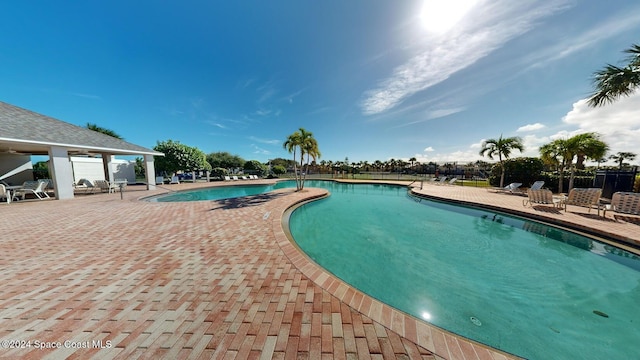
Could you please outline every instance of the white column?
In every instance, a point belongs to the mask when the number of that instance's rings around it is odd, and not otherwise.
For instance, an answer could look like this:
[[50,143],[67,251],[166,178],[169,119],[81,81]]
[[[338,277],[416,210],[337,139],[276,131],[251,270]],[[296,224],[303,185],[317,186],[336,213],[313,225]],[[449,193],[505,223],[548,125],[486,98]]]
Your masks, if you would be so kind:
[[50,164],[49,169],[54,185],[56,199],[60,200],[67,199],[74,199],[73,178],[73,173],[71,163],[69,160],[67,149],[63,147],[52,146],[49,150]]
[[154,156],[152,155],[144,155],[144,162],[146,178],[147,190],[155,190],[156,188],[155,177]]

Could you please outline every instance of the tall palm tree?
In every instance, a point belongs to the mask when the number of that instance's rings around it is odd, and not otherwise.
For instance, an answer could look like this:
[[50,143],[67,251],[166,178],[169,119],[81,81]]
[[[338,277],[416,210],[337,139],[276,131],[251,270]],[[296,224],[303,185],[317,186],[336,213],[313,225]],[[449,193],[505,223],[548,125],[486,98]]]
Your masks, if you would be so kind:
[[602,69],[594,73],[594,92],[590,97],[588,101],[589,106],[594,107],[602,106],[608,103],[612,103],[621,97],[631,95],[636,89],[640,88],[640,45],[634,44],[623,52],[630,54],[627,59],[628,63],[621,67],[616,66],[609,64]]
[[304,182],[306,179],[306,174],[308,173],[309,165],[312,159],[314,161],[321,156],[318,145],[317,140],[314,138],[312,133],[300,127],[301,138],[302,136],[302,141],[300,146],[301,150],[301,170],[302,168],[304,154],[307,158],[305,166],[305,171],[301,175],[300,190],[304,189]]
[[[297,191],[303,190],[307,171],[312,158],[315,162],[316,158],[320,157],[320,153],[317,142],[312,133],[300,127],[299,130],[288,136],[286,141],[284,142],[283,146],[288,152],[293,153],[294,159],[294,169],[296,180],[296,187]],[[298,174],[296,157],[296,153],[299,149],[300,153],[300,169]],[[303,171],[305,155],[307,155],[305,171]]]
[[[296,153],[300,147],[301,143],[301,134],[297,131],[290,135],[289,135],[283,144],[283,146],[288,152],[293,154],[293,161],[294,171],[296,182],[296,189],[301,191],[300,184],[300,180],[298,176],[297,164],[296,157]],[[302,158],[302,153],[301,156]]]
[[[584,168],[583,164],[586,158],[596,160],[601,158],[605,155],[609,148],[607,144],[600,140],[599,134],[592,132],[579,134],[566,140],[567,150],[567,155],[571,155],[567,162],[570,168],[569,192],[573,187],[575,175],[575,170],[579,168]],[[573,157],[576,156],[576,165],[573,164]]]
[[539,153],[540,151],[542,161],[546,164],[554,166],[556,171],[559,173],[559,177],[558,192],[563,193],[564,174],[564,170],[566,167],[568,159],[571,162],[574,155],[569,152],[566,139],[557,139],[549,143],[544,145],[539,148]]
[[634,160],[637,155],[637,154],[629,152],[619,152],[615,154],[608,157],[618,162],[619,166],[619,170],[621,170],[623,166],[623,163],[625,159],[630,160]]
[[479,153],[482,157],[486,155],[489,159],[493,159],[497,155],[501,169],[500,187],[504,187],[504,177],[505,175],[504,160],[509,158],[513,150],[519,150],[520,152],[524,151],[524,147],[522,143],[522,139],[519,137],[513,137],[503,138],[502,135],[497,139],[488,139],[482,143],[482,147]]

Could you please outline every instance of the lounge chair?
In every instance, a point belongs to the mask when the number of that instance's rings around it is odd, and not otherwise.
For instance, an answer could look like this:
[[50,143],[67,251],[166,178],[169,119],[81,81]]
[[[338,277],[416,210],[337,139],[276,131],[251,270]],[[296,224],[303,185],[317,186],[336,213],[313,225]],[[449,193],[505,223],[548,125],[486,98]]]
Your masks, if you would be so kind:
[[231,177],[233,181],[237,181],[238,179],[238,177],[237,176],[233,176]]
[[455,178],[450,179],[446,184],[447,185],[455,185],[455,183],[456,183],[458,179],[454,177]]
[[602,191],[600,188],[573,188],[569,193],[566,199],[564,199],[562,203],[566,213],[567,205],[573,205],[577,206],[586,207],[590,210],[587,211],[590,212],[591,208],[594,207],[598,210],[598,216],[600,211],[600,207],[599,202]]
[[621,214],[640,215],[640,193],[624,192],[617,192],[613,194],[610,204],[605,205],[603,212],[603,217],[605,217],[607,211],[614,211],[614,220],[615,218],[615,213]]
[[521,189],[519,189],[522,185],[522,183],[518,183],[514,182],[504,187],[503,188],[499,187],[490,188],[489,190],[493,190],[495,192],[502,192],[506,193],[522,195],[524,194]]
[[34,194],[40,201],[46,198],[50,198],[45,189],[49,182],[43,181],[25,181],[22,187],[15,190],[13,196],[14,198],[21,197],[23,201],[27,194]]
[[102,191],[105,191],[109,193],[115,192],[116,190],[119,186],[115,184],[109,183],[108,181],[104,180],[95,180],[94,183],[95,186]]
[[545,181],[536,181],[531,185],[530,189],[534,190],[538,190],[543,188]]
[[436,180],[434,180],[434,183],[437,185],[441,185],[445,183],[446,181],[446,176],[442,176],[440,177]]
[[179,177],[177,176],[172,176],[170,181],[169,184],[180,184]]
[[224,181],[231,181],[231,178],[228,176],[224,176]]
[[159,183],[160,185],[164,184],[164,177],[162,176],[157,176],[155,180],[155,182],[158,186]]
[[533,205],[551,205],[557,208],[562,206],[562,199],[554,197],[551,191],[547,189],[529,189],[527,192],[528,199],[523,200],[523,206],[529,206],[533,207]]

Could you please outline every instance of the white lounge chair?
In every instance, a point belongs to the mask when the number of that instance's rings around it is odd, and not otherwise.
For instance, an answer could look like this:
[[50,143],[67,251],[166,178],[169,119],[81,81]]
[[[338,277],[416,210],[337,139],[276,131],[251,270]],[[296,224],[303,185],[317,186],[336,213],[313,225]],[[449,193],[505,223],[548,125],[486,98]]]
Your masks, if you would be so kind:
[[157,176],[155,180],[155,183],[160,185],[164,184],[164,177],[162,176]]
[[177,176],[172,176],[169,184],[180,184],[179,177]]
[[227,181],[231,181],[231,178],[228,176],[224,176],[224,180]]
[[231,177],[233,181],[237,181],[238,179],[238,177],[237,176],[233,176]]
[[519,189],[522,185],[522,183],[516,183],[514,182],[502,188],[498,187],[494,188],[490,188],[495,192],[502,192],[514,194],[525,194]]
[[95,186],[93,182],[87,179],[81,178],[75,186],[75,189],[80,190],[84,190],[85,193],[93,194],[98,188]]
[[50,196],[46,193],[45,189],[49,182],[43,181],[26,181],[21,188],[15,190],[13,197],[15,198],[19,196],[24,200],[27,194],[34,194],[38,199],[42,200],[46,198],[50,198]]

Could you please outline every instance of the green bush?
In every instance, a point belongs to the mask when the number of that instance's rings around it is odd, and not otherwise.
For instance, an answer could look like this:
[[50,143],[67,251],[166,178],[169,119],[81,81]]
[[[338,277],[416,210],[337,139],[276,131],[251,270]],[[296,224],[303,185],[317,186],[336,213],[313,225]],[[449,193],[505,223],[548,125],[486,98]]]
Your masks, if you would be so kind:
[[217,177],[221,179],[223,179],[224,176],[228,175],[228,170],[223,168],[218,168],[220,167],[212,169],[211,174],[212,177]]
[[244,167],[243,167],[246,173],[253,174],[260,176],[265,176],[267,172],[267,167],[258,161],[256,160],[250,160],[245,162]]
[[[505,172],[504,182],[505,186],[513,182],[517,182],[522,183],[524,187],[528,187],[536,181],[541,180],[540,178],[544,165],[541,159],[532,157],[521,157],[517,158],[504,160]],[[499,163],[497,163],[491,168],[491,172],[489,176],[489,183],[493,186],[499,186],[500,184],[501,168]]]
[[281,175],[286,173],[287,171],[287,170],[284,166],[280,165],[274,165],[276,166],[272,166],[272,172],[276,175]]
[[637,174],[634,183],[634,192],[640,192],[640,174]]

